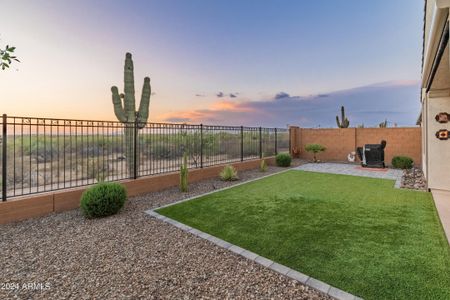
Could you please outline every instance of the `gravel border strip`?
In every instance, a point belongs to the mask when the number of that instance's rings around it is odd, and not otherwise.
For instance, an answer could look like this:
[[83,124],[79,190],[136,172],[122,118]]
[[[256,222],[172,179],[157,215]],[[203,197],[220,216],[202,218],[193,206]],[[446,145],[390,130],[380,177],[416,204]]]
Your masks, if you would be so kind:
[[282,265],[246,249],[245,249],[204,232],[157,213],[155,210],[171,206],[225,190],[251,182],[290,171],[290,169],[288,170],[279,172],[247,181],[223,188],[175,202],[145,211],[150,216],[177,227],[182,230],[211,242],[216,245],[257,263],[278,273],[289,277],[292,279],[332,297],[339,300],[363,300],[361,298],[332,286],[326,283],[299,272],[286,266]]

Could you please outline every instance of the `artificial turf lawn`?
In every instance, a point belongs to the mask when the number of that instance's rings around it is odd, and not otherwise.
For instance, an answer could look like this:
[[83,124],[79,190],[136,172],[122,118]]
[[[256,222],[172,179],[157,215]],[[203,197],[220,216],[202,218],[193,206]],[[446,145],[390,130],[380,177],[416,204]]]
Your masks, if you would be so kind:
[[394,189],[394,181],[342,175],[325,174],[292,170],[172,206],[157,210],[161,214],[199,229],[337,287],[366,299],[450,299],[450,250],[438,218],[431,195],[424,192]]

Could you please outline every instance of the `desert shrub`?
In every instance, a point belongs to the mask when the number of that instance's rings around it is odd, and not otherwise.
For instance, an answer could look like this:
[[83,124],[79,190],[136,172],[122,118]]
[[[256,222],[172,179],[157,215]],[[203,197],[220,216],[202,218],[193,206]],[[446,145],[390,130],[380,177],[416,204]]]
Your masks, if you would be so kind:
[[412,161],[414,160],[409,157],[405,156],[394,156],[392,160],[392,165],[394,168],[403,169],[408,169],[412,168],[414,162]]
[[232,166],[230,165],[228,165],[224,167],[224,169],[219,173],[221,180],[226,181],[232,181],[239,180],[238,173],[237,175],[237,170]]
[[[55,160],[58,156],[60,151],[60,147],[58,147],[56,139],[52,139],[48,137],[41,136],[39,137],[34,137],[29,141],[25,142],[23,146],[23,151],[24,155],[28,155],[36,159],[39,163],[48,162]],[[15,140],[16,145],[21,145],[23,141]]]
[[84,214],[87,218],[94,218],[103,217],[115,214],[122,208],[127,198],[126,191],[122,185],[117,183],[113,183],[101,182],[92,187],[89,188],[82,194],[80,206]]
[[276,162],[277,166],[282,167],[289,167],[291,164],[292,159],[290,155],[287,153],[281,153],[276,156]]
[[171,145],[167,143],[161,142],[157,142],[159,143],[154,143],[151,148],[152,148],[152,153],[154,157],[161,159],[168,159],[173,158],[177,156],[181,156],[182,154],[181,150],[182,151],[181,147],[179,147],[175,148],[175,145]]
[[317,153],[325,151],[326,149],[327,148],[322,145],[318,144],[308,144],[305,146],[305,150],[308,152],[312,152],[313,154],[314,163],[315,162],[317,162],[317,158],[316,157]]
[[89,179],[96,179],[98,183],[99,182],[105,181],[105,180],[108,175],[109,170],[108,169],[108,163],[106,162],[101,158],[94,158],[88,160],[88,167],[86,170],[86,178]]
[[262,172],[266,172],[268,167],[267,168],[267,163],[265,159],[262,159],[260,163],[260,171]]
[[183,162],[180,168],[180,191],[183,192],[187,192],[188,190],[188,174],[187,157],[187,153],[184,153],[183,158]]

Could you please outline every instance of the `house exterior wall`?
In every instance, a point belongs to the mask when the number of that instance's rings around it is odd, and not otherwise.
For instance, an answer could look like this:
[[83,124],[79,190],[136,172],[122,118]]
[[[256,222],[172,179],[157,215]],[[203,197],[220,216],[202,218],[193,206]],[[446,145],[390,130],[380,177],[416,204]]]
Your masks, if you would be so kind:
[[422,103],[423,103],[421,112],[422,120],[421,126],[422,140],[422,169],[425,177],[427,178],[428,174],[428,166],[427,162],[428,158],[428,148],[427,144],[428,136],[427,130],[428,126],[427,127],[428,121],[428,116],[426,102],[426,96],[424,92],[423,94],[423,98]]
[[[450,113],[450,73],[449,46],[442,43],[448,20],[450,1],[446,0],[427,0],[425,8],[424,40],[422,78],[422,93],[420,98],[422,105],[420,123],[422,130],[422,167],[429,189],[437,189],[450,191],[450,177],[447,170],[450,170],[450,140],[446,141],[442,141],[436,138],[435,133],[440,129],[445,129],[450,130],[450,123],[446,124],[440,124],[435,119],[435,115],[441,112],[445,112]],[[442,51],[438,51],[446,46],[440,61],[437,59]],[[434,63],[439,61],[439,65]]]
[[450,140],[439,140],[435,135],[436,132],[441,129],[445,129],[450,130],[450,124],[440,124],[433,118],[440,112],[450,112],[450,96],[432,97],[429,94],[424,104],[424,116],[426,116],[424,131],[426,135],[425,139],[426,143],[426,153],[424,156],[427,161],[427,168],[426,175],[429,189],[450,190]]

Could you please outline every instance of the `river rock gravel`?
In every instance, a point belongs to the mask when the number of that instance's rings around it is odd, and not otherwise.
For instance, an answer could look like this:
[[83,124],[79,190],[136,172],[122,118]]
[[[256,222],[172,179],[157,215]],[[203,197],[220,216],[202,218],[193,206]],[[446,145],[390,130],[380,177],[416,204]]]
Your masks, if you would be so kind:
[[426,180],[425,181],[424,175],[421,169],[419,168],[414,167],[410,169],[405,169],[403,172],[402,182],[401,186],[402,188],[426,191],[427,187]]
[[[126,204],[123,210],[117,215],[100,219],[86,220],[78,209],[12,224],[0,225],[0,299],[330,299],[329,297],[211,243],[151,217],[143,212],[148,209],[233,184],[211,179],[190,185],[190,192],[183,194],[175,188],[132,198]],[[240,182],[283,170],[276,167],[270,167],[266,173],[253,170],[240,173]]]

